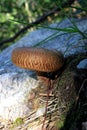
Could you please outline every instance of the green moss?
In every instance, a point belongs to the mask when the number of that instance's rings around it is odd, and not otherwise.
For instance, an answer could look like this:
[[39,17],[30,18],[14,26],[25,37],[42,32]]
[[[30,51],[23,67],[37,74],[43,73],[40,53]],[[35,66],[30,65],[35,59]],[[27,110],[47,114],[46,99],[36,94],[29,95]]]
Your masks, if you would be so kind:
[[63,129],[64,124],[64,120],[65,120],[64,116],[61,116],[61,118],[55,122],[57,123],[55,124],[57,129],[60,130],[62,127]]
[[20,125],[24,124],[24,122],[22,118],[17,118],[13,123],[10,128],[11,128],[11,130],[15,128],[16,127],[20,126]]
[[22,118],[17,118],[14,123],[17,127],[18,126],[24,123]]

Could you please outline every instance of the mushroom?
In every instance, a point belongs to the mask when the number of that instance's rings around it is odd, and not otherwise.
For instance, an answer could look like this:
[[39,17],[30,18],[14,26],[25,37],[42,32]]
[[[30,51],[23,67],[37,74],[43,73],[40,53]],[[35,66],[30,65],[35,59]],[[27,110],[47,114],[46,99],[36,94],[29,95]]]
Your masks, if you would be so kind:
[[[46,85],[47,85],[47,99],[45,111],[45,114],[43,122],[42,129],[43,130],[46,118],[46,117],[48,102],[50,91],[53,87],[52,85],[53,85],[51,81],[53,79],[55,79],[55,76],[62,67],[63,67],[64,63],[64,59],[63,55],[59,52],[58,51],[50,50],[42,48],[34,48],[24,47],[20,47],[22,48],[17,48],[13,50],[12,55],[12,60],[14,64],[22,68],[28,69],[30,70],[34,70],[36,71],[38,76],[39,76],[39,78],[44,80]],[[47,82],[46,80],[47,78]]]
[[41,76],[49,78],[54,79],[54,75],[55,76],[57,71],[59,71],[62,67],[64,63],[64,59],[63,55],[59,52],[58,51],[50,50],[43,48],[36,48],[24,47],[20,47],[15,49],[14,49],[12,53],[12,60],[15,65],[19,67],[31,70],[35,70],[36,71],[38,76]]

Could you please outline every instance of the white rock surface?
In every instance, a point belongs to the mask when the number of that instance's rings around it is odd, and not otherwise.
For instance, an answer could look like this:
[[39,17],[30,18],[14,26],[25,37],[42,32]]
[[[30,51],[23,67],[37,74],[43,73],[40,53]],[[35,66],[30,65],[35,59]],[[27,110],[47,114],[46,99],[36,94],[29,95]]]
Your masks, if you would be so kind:
[[85,59],[81,61],[80,62],[77,66],[77,69],[87,69],[87,59]]
[[[80,34],[63,34],[63,32],[54,31],[49,29],[41,29],[34,31],[31,33],[22,38],[17,42],[3,51],[0,55],[0,116],[5,119],[15,120],[18,117],[24,116],[31,111],[30,107],[27,104],[28,99],[27,96],[29,93],[31,89],[38,87],[38,81],[34,80],[35,79],[29,78],[35,76],[35,74],[30,71],[19,68],[14,65],[13,64],[11,60],[11,54],[13,49],[17,47],[21,47],[26,46],[28,47],[36,45],[39,42],[50,36],[55,33],[56,33],[56,37],[48,41],[41,45],[38,46],[50,49],[55,49],[61,51],[65,56],[77,53],[86,51],[84,47],[86,41],[82,40],[81,41],[82,37]],[[87,32],[87,19],[82,19],[84,20],[76,20],[76,23],[79,29],[84,32],[84,31]],[[52,24],[51,27],[65,28],[66,27],[72,26],[72,25],[69,20],[66,19],[66,20],[60,23]],[[43,111],[42,112],[43,114]]]
[[40,87],[40,86],[39,82],[34,79],[29,77],[28,74],[24,73],[6,73],[8,74],[4,74],[0,75],[0,115],[3,119],[7,119],[14,120],[19,117],[23,117],[25,115],[29,114],[31,111],[31,104],[28,103],[29,97],[28,99],[29,95],[29,92],[30,94],[31,90],[37,88],[35,87]]

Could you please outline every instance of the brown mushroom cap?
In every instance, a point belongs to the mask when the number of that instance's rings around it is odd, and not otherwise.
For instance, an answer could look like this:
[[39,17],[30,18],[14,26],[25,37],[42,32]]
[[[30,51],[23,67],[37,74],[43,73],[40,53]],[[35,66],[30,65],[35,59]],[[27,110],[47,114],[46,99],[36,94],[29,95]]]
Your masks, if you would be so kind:
[[42,48],[33,48],[23,47],[19,47],[21,48],[17,48],[13,50],[12,55],[12,60],[14,64],[22,68],[33,70],[37,71],[46,72],[52,72],[58,70],[62,67],[64,63],[64,59],[63,55],[59,52],[54,51]]

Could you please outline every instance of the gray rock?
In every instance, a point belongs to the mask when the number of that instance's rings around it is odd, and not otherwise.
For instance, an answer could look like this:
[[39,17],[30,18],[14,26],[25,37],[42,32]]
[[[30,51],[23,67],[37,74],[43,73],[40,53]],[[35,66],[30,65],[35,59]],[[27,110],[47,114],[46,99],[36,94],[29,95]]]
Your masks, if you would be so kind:
[[[24,116],[30,112],[31,110],[30,106],[26,103],[30,103],[28,101],[28,96],[29,96],[31,91],[35,88],[35,89],[39,86],[40,88],[40,84],[37,81],[32,78],[30,78],[36,75],[31,71],[19,68],[14,65],[11,60],[11,56],[13,49],[19,47],[24,47],[22,46],[28,47],[37,46],[46,48],[51,49],[55,49],[60,51],[66,56],[86,51],[85,48],[85,42],[87,42],[83,40],[81,35],[76,33],[72,34],[68,33],[65,33],[53,30],[42,28],[43,29],[39,29],[28,34],[22,38],[17,42],[3,51],[0,55],[0,115],[3,119],[7,119],[14,120],[18,117],[20,116],[20,117]],[[80,30],[84,32],[84,31],[87,32],[87,19],[82,19],[84,20],[75,20],[76,24]],[[70,21],[66,19],[66,20],[60,23],[56,23],[49,26],[57,28],[63,28],[72,26],[71,22]],[[44,44],[39,43],[46,38],[49,37],[54,34],[55,32],[55,37],[52,39],[49,38]]]
[[25,116],[29,114],[32,110],[31,107],[32,109],[32,102],[29,103],[28,101],[31,97],[30,96],[31,91],[38,87],[40,87],[41,90],[41,88],[40,83],[34,79],[29,77],[29,75],[25,73],[7,73],[0,75],[0,116],[4,119],[15,120],[16,118]]
[[87,122],[83,122],[82,125],[82,130],[87,130]]
[[[47,42],[43,42],[43,44],[40,44],[37,46],[46,48],[51,49],[55,49],[60,51],[66,56],[73,54],[74,54],[86,51],[85,45],[87,41],[85,41],[83,40],[81,35],[77,33],[71,34],[73,33],[65,33],[53,30],[47,29],[42,29],[44,28],[40,29],[39,29],[32,32],[28,34],[22,38],[17,42],[3,51],[0,55],[0,75],[1,73],[18,72],[25,72],[25,70],[23,69],[19,69],[19,68],[14,66],[11,60],[11,54],[13,49],[19,47],[24,47],[22,46],[29,47],[36,46],[37,44],[37,43],[41,42],[41,41],[55,33],[57,33],[55,37],[53,39],[49,39]],[[84,32],[85,31],[86,33],[87,29],[87,19],[83,19],[85,20],[76,20],[76,24],[80,30]],[[51,27],[59,28],[63,28],[72,26],[71,22],[70,21],[66,19],[66,20],[60,23],[56,23],[51,25]]]
[[77,69],[87,69],[87,59],[85,59],[81,61],[80,62],[77,66]]

